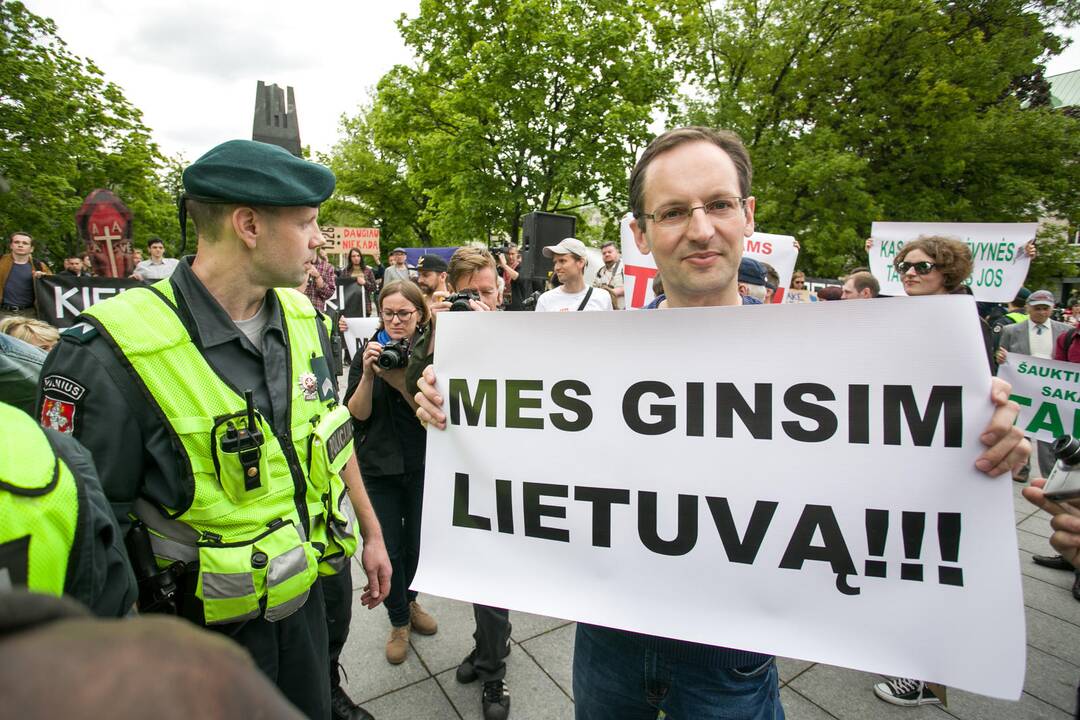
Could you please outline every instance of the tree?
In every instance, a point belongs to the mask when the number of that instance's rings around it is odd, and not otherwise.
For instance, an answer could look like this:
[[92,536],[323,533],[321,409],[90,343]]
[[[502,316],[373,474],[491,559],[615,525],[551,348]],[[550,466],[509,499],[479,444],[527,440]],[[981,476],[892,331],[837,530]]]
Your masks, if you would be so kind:
[[0,171],[11,189],[0,195],[0,226],[8,233],[20,229],[35,235],[37,247],[57,259],[78,248],[73,216],[88,192],[99,187],[111,189],[129,205],[135,217],[135,231],[140,240],[151,234],[176,237],[175,206],[163,186],[164,159],[141,120],[141,114],[91,61],[70,54],[52,21],[32,14],[22,3],[0,0]]
[[688,1],[674,4],[670,15],[680,32],[670,34],[674,54],[684,59],[685,82],[698,90],[688,97],[678,120],[732,128],[742,135],[754,157],[759,229],[797,235],[803,247],[800,264],[816,275],[833,275],[866,262],[862,247],[873,220],[978,221],[1032,221],[1046,215],[1077,218],[1080,171],[1080,125],[1074,119],[1024,100],[1039,100],[1040,57],[1061,50],[1061,41],[1049,31],[1054,24],[1076,22],[1077,4],[1071,1],[967,0],[949,3],[934,0],[737,0],[719,5]]
[[398,177],[408,186],[418,221],[438,244],[458,244],[471,240],[518,239],[522,215],[530,211],[571,212],[590,205],[622,204],[626,179],[637,149],[650,138],[648,126],[655,111],[666,107],[673,98],[672,70],[653,42],[653,2],[606,0],[567,2],[560,0],[423,0],[418,18],[398,20],[402,35],[419,59],[416,67],[395,66],[379,83],[371,127],[374,149],[392,154]]
[[389,142],[380,147],[375,141],[372,124],[378,121],[378,112],[368,106],[353,118],[343,117],[341,127],[344,136],[336,145],[329,156],[320,159],[335,172],[337,179],[336,193],[322,207],[320,218],[324,224],[372,225],[378,227],[384,244],[411,246],[432,246],[433,240],[422,215],[428,199],[423,192],[410,184],[406,176],[407,164],[403,149],[393,147]]

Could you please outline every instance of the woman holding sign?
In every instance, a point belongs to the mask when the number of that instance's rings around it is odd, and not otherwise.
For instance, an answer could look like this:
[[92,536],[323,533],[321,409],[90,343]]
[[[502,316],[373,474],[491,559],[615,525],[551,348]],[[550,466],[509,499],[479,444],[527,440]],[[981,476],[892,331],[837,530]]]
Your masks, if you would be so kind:
[[[895,257],[894,266],[908,296],[920,296],[954,294],[969,292],[963,283],[972,272],[973,260],[969,246],[956,239],[937,236],[921,236],[905,245]],[[893,678],[886,682],[874,684],[874,692],[877,697],[892,704],[903,706],[915,706],[925,704],[940,704],[945,694],[945,687],[909,678]],[[979,317],[991,372],[996,368],[993,359],[993,346],[988,325]]]
[[386,647],[386,659],[392,664],[400,664],[407,657],[410,629],[427,636],[438,631],[437,622],[417,604],[415,592],[408,590],[418,565],[426,442],[425,431],[414,414],[415,407],[405,390],[405,369],[413,342],[430,321],[430,312],[419,287],[410,281],[398,281],[385,285],[379,298],[380,327],[362,351],[361,362],[351,364],[346,394],[348,407],[353,416],[357,455],[365,486],[381,525],[393,570],[390,589],[385,602],[392,628]]
[[345,287],[349,283],[359,287],[364,298],[363,313],[365,317],[370,314],[376,283],[374,274],[371,268],[367,267],[364,257],[359,249],[354,248],[349,251],[346,266],[340,272],[338,276],[338,286]]

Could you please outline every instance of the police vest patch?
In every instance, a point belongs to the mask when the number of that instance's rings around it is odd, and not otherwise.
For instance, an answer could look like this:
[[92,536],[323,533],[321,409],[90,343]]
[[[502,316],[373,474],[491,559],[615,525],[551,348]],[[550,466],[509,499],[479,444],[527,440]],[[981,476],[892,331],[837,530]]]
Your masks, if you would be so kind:
[[326,441],[327,451],[328,458],[332,460],[347,446],[352,439],[352,422],[346,422],[336,429]]

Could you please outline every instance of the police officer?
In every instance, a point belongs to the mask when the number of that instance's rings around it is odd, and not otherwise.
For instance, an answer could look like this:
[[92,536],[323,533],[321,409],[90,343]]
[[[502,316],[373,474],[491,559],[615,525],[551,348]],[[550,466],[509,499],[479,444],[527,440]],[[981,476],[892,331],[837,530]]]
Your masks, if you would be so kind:
[[185,170],[181,227],[190,213],[198,233],[197,254],[182,261],[170,278],[92,306],[64,335],[42,370],[40,412],[43,424],[62,423],[93,452],[109,499],[124,527],[145,528],[158,565],[179,577],[180,614],[239,641],[285,696],[310,718],[331,716],[326,619],[320,574],[334,574],[347,565],[361,532],[364,542],[362,561],[369,581],[360,599],[368,608],[379,604],[389,583],[390,568],[378,523],[363,488],[352,447],[348,410],[338,404],[327,333],[307,298],[293,289],[304,279],[304,262],[322,240],[317,223],[318,206],[333,192],[332,172],[268,144],[235,139],[213,148]]
[[124,616],[135,603],[135,584],[114,516],[103,494],[90,454],[71,437],[52,431],[43,431],[31,417],[16,407],[0,402],[0,483],[0,593],[22,587],[38,593],[72,596],[102,618]]

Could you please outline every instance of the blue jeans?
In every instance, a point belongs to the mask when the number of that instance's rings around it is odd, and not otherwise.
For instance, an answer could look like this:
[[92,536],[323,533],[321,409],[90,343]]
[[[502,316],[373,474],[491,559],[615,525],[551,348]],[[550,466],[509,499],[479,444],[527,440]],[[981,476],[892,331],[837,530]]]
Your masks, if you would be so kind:
[[655,720],[662,709],[670,720],[784,720],[784,712],[780,702],[776,665],[774,658],[759,667],[717,669],[661,655],[643,645],[640,640],[621,632],[578,624],[576,636],[573,669],[573,685],[576,720]]

